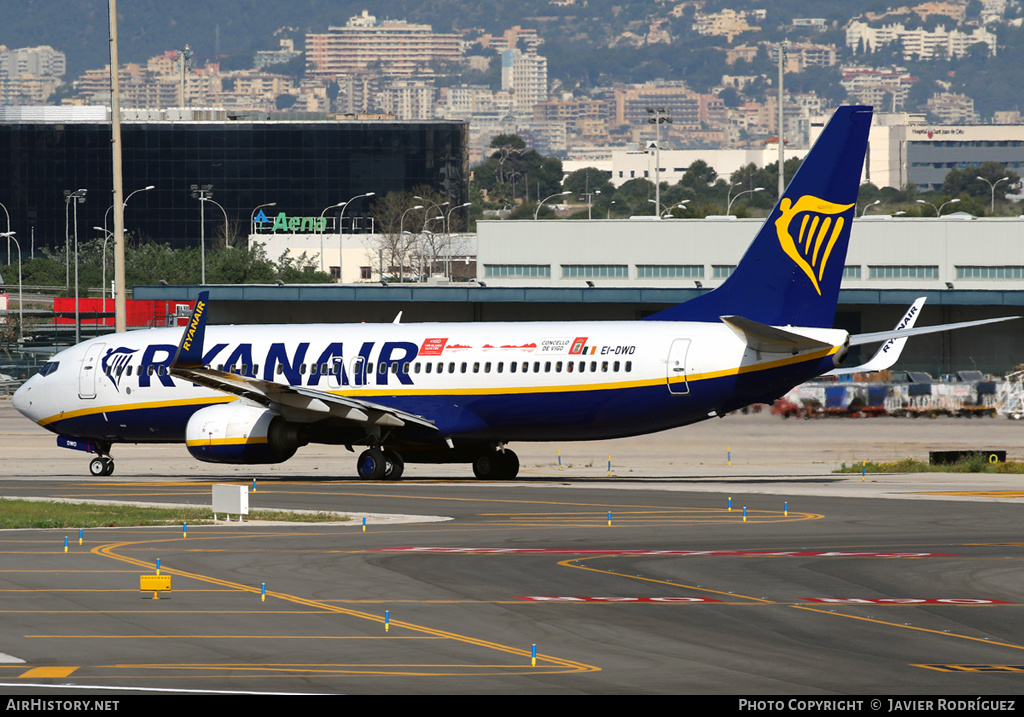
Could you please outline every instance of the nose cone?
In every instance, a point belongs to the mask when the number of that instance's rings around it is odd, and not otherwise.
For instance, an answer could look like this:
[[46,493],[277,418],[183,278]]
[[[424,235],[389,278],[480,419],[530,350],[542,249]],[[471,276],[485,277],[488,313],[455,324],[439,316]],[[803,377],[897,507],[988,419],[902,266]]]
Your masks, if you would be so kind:
[[38,421],[38,417],[33,409],[33,394],[38,393],[38,389],[39,376],[33,376],[16,391],[12,400],[13,405],[21,414],[34,421]]

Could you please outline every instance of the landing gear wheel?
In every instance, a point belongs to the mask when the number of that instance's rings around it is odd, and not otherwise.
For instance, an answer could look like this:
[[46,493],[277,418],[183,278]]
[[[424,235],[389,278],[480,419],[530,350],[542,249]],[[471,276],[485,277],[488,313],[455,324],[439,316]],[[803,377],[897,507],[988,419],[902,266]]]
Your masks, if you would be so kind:
[[503,452],[498,452],[497,455],[502,465],[501,476],[501,480],[511,480],[517,477],[520,466],[518,456],[512,451],[507,449]]
[[383,451],[383,456],[385,464],[385,470],[383,478],[390,481],[399,480],[404,472],[404,460],[398,452],[389,449]]
[[519,460],[515,453],[509,450],[502,451],[496,451],[483,454],[477,457],[472,463],[474,474],[478,479],[487,480],[511,480],[517,476],[519,468]]
[[496,456],[499,455],[495,452],[480,455],[475,459],[472,464],[474,474],[478,479],[487,480],[496,478],[497,462]]
[[371,448],[361,453],[357,461],[357,473],[360,478],[366,480],[379,480],[385,476],[386,468],[386,462],[382,451],[378,448]]
[[99,477],[112,475],[114,470],[114,460],[108,456],[98,456],[91,461],[89,468],[91,475]]

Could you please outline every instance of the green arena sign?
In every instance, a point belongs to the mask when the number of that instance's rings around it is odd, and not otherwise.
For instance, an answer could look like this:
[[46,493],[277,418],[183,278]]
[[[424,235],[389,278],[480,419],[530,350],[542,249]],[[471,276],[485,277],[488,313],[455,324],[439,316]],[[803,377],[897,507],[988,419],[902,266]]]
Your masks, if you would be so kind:
[[[285,231],[290,232],[304,232],[321,233],[326,231],[327,217],[289,217],[282,211],[273,220],[271,232]],[[254,219],[255,224],[265,225],[271,222],[265,213],[261,210]]]

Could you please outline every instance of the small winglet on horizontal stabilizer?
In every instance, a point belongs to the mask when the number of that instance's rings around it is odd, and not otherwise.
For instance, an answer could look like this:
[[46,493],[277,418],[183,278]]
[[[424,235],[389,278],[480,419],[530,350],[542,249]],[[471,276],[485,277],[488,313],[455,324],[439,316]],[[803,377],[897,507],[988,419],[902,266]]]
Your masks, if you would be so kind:
[[191,315],[183,333],[181,341],[172,363],[172,367],[179,368],[192,368],[202,366],[204,339],[208,313],[209,298],[209,291],[201,291],[198,296]]
[[831,344],[738,316],[720,316],[721,321],[731,328],[749,347],[757,351],[768,353],[777,353],[796,354],[803,351],[818,350],[826,348],[831,348]]

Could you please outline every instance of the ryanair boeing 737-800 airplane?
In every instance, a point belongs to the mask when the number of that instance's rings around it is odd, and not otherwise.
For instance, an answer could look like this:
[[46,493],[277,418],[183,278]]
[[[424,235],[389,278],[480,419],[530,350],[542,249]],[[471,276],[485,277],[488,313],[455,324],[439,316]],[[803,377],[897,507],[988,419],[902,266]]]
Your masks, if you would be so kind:
[[851,345],[988,322],[972,322],[854,336],[832,328],[871,119],[871,108],[853,106],[838,109],[732,275],[716,290],[637,322],[550,322],[208,326],[209,292],[200,293],[187,328],[127,332],[96,338],[58,354],[16,392],[13,403],[20,412],[58,435],[58,444],[96,453],[89,467],[94,475],[111,475],[114,443],[185,442],[192,456],[207,462],[257,464],[282,462],[309,442],[364,447],[356,463],[359,477],[398,479],[406,462],[468,462],[479,478],[514,478],[519,466],[509,442],[602,439],[643,434],[697,422],[757,402],[770,402],[800,383],[839,368]]

